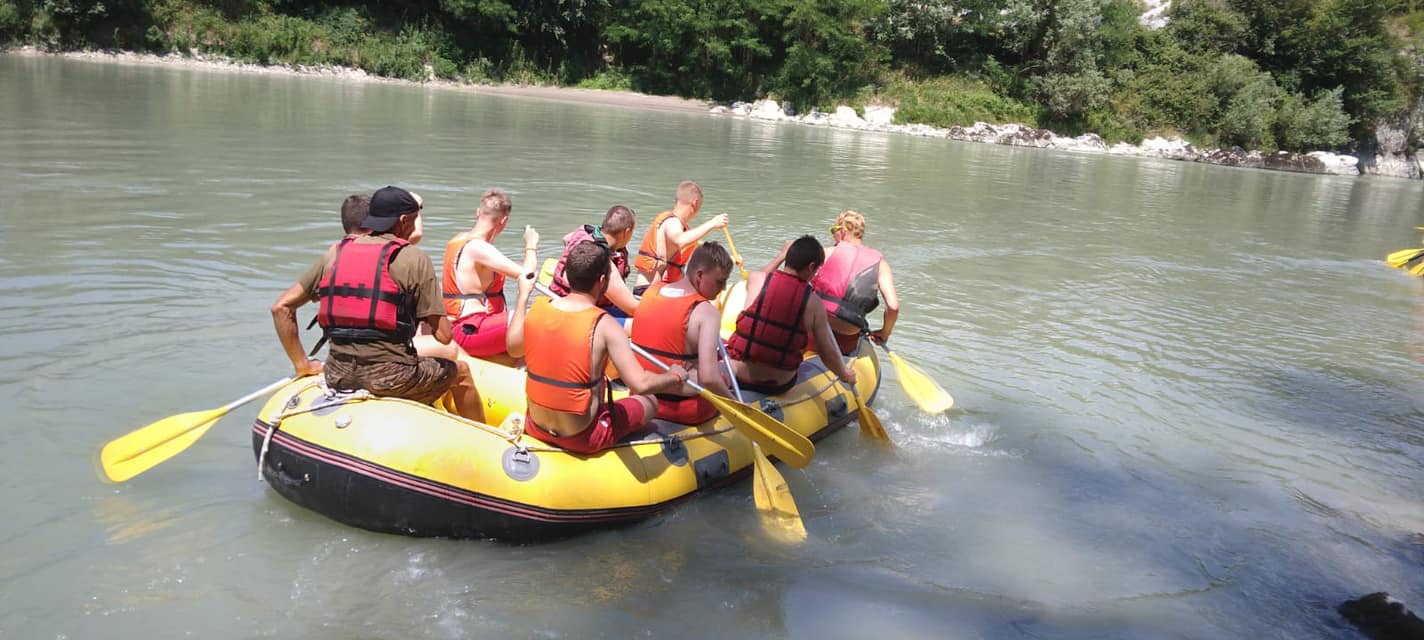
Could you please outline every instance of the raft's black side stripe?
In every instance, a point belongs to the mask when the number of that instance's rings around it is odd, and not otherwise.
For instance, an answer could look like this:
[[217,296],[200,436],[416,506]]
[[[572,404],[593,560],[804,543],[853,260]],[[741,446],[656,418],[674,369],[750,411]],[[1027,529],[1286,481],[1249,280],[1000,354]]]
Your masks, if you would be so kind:
[[[381,466],[304,441],[278,430],[272,439],[272,446],[279,446],[361,475],[378,479],[387,483],[448,501],[538,521],[556,523],[560,522],[597,521],[613,522],[647,518],[671,506],[682,498],[643,506],[610,509],[558,510],[515,502],[448,485]],[[269,426],[259,419],[254,425],[254,434],[265,437]]]

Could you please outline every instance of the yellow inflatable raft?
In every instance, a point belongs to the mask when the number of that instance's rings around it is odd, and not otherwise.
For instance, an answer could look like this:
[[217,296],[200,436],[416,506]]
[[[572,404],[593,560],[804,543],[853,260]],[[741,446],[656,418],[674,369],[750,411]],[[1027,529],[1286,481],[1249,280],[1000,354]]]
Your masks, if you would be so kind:
[[[655,421],[653,431],[592,456],[574,455],[522,433],[524,372],[471,358],[478,386],[486,402],[488,425],[469,421],[439,408],[397,399],[376,399],[364,394],[331,394],[316,376],[296,380],[276,392],[258,414],[251,437],[263,477],[284,497],[341,522],[379,532],[459,538],[494,538],[517,542],[544,540],[641,520],[666,509],[697,492],[729,484],[748,475],[752,464],[751,441],[720,417],[695,427]],[[766,398],[750,395],[745,399],[815,441],[854,421],[858,400],[814,357],[802,364],[800,383],[784,396]],[[854,361],[860,397],[872,403],[882,374],[874,349],[863,339]]]

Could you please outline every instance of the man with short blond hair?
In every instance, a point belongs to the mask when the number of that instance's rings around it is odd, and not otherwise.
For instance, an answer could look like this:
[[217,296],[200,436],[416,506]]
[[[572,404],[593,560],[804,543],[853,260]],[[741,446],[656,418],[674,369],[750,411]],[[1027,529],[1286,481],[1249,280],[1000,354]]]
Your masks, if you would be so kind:
[[514,361],[507,354],[507,316],[504,289],[505,279],[532,272],[537,264],[536,249],[539,235],[532,227],[525,227],[523,264],[512,261],[493,246],[492,241],[506,228],[512,207],[511,198],[501,189],[491,189],[484,193],[477,209],[475,225],[469,230],[455,235],[446,245],[441,278],[446,314],[454,323],[455,340],[466,353],[472,356],[509,364]]
[[697,183],[689,180],[679,184],[676,190],[676,201],[673,209],[658,214],[653,220],[641,243],[634,265],[639,274],[639,284],[649,284],[659,281],[674,282],[683,277],[683,267],[700,240],[713,230],[727,227],[728,215],[723,213],[694,228],[689,227],[689,221],[697,215],[703,204],[702,190]]
[[[707,242],[700,245],[689,258],[685,277],[677,282],[655,284],[644,293],[630,331],[630,340],[666,365],[682,365],[707,389],[725,397],[733,395],[724,382],[719,365],[720,343],[720,313],[712,301],[724,290],[734,262],[726,249],[716,242]],[[718,409],[689,386],[658,394],[657,418],[688,425],[704,423],[717,414]],[[639,360],[648,371],[662,371],[661,367],[640,355]]]

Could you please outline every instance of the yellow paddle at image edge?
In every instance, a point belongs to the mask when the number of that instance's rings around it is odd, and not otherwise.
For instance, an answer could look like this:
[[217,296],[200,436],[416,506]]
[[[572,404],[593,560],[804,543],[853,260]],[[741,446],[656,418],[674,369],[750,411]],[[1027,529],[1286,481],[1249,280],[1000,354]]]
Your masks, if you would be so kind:
[[219,408],[174,415],[152,423],[109,442],[101,449],[99,459],[103,476],[108,482],[120,483],[138,475],[181,452],[197,441],[220,419],[232,410],[270,393],[295,379],[288,376]]

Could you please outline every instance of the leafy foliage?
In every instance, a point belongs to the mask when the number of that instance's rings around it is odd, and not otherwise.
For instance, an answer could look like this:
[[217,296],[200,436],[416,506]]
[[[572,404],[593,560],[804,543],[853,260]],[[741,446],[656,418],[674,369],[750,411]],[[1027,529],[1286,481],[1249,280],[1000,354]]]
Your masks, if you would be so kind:
[[1202,143],[1299,150],[1347,145],[1424,94],[1424,8],[1395,0],[1174,0],[1166,28],[1151,30],[1138,23],[1138,0],[414,0],[400,3],[374,0],[0,0],[0,43],[30,43],[52,48],[109,47],[215,54],[264,63],[351,65],[382,75],[413,79],[437,77],[476,82],[558,83],[729,100],[771,96],[789,100],[802,109],[845,101],[894,103],[900,120],[945,125],[982,121],[1039,124],[1067,133],[1097,131],[1111,141],[1174,132]]

